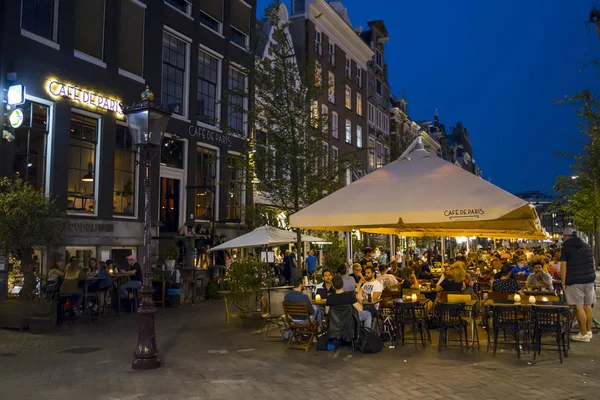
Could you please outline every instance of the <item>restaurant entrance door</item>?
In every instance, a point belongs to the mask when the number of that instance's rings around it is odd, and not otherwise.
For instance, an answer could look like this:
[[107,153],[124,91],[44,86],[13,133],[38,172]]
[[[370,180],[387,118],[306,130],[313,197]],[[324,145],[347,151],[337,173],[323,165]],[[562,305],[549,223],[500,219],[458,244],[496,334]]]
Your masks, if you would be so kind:
[[166,232],[178,232],[179,228],[180,202],[180,195],[181,181],[178,179],[169,178],[165,177],[161,177],[160,198],[160,220],[162,224],[161,231]]

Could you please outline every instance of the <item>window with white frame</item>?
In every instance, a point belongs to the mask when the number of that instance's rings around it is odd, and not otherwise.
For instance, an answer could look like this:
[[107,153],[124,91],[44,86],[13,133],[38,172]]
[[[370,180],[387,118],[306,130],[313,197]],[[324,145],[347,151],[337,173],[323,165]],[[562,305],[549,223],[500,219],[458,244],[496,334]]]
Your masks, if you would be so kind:
[[376,64],[381,67],[383,67],[383,53],[378,49],[376,49]]
[[222,23],[223,19],[223,0],[212,0],[208,1],[200,1],[200,8],[199,21],[201,25],[219,34],[223,34],[223,27]]
[[332,112],[331,118],[332,120],[332,137],[338,139],[339,136],[338,131],[338,125],[339,123],[338,116],[337,112],[333,111]]
[[346,85],[345,90],[345,106],[347,109],[351,109],[352,94],[351,89],[348,85]]
[[351,59],[347,57],[346,56],[345,63],[345,76],[347,77],[351,77]]
[[117,124],[116,129],[115,142],[113,192],[113,214],[120,216],[127,216],[131,217],[135,216],[136,200],[136,149],[129,130],[125,125]]
[[195,194],[194,198],[195,202],[194,215],[195,219],[209,220],[214,217],[215,196],[218,189],[217,174],[218,158],[218,154],[216,150],[203,147],[197,147],[196,175],[196,184],[194,190]]
[[322,142],[322,151],[321,166],[326,168],[329,164],[329,146],[327,142]]
[[74,49],[86,56],[92,57],[98,60],[103,60],[104,31],[105,13],[105,0],[88,0],[84,2],[80,1],[75,2],[75,18]]
[[198,120],[204,123],[216,126],[219,118],[220,86],[220,81],[221,59],[214,56],[206,51],[199,49],[198,56],[198,76],[197,99]]
[[56,43],[58,34],[58,0],[22,0],[21,25],[22,29],[37,36]]
[[231,42],[247,50],[249,46],[249,36],[238,29],[232,26],[231,27]]
[[[339,161],[339,151],[337,147],[332,145],[331,150],[331,155],[333,167],[336,172],[339,170],[338,159]],[[339,173],[335,175],[334,179],[336,182],[339,178]]]
[[363,147],[362,144],[363,139],[362,138],[362,126],[358,125],[356,127],[356,141],[358,149]]
[[335,76],[333,72],[329,71],[328,74],[328,100],[333,104],[335,104]]
[[370,123],[375,124],[375,120],[376,110],[375,106],[370,102],[368,104],[368,119]]
[[383,162],[383,155],[384,157],[383,151],[383,147],[381,143],[377,142],[375,151],[376,153],[376,168],[380,168],[384,165]]
[[228,179],[228,191],[226,209],[226,221],[240,221],[242,214],[243,196],[244,192],[243,188],[244,184],[243,179],[243,157],[229,153],[227,159],[226,171]]
[[376,91],[377,95],[382,96],[382,83],[378,78],[376,81]]
[[175,114],[187,117],[187,106],[186,91],[189,71],[187,69],[187,59],[189,52],[189,43],[174,34],[164,31],[163,34],[162,55],[163,57],[161,99],[163,104]]
[[328,62],[333,66],[335,66],[335,50],[336,48],[335,44],[330,41],[329,43]]
[[369,167],[373,168],[375,165],[375,140],[370,138],[369,138],[368,142],[369,146],[368,151]]
[[383,115],[382,121],[383,120],[382,130],[387,133],[388,131],[389,133],[389,118],[386,114],[382,113]]
[[320,55],[322,55],[322,34],[320,31],[316,30],[315,31],[315,52]]
[[122,0],[120,10],[119,39],[119,64],[120,72],[125,71],[135,75],[143,78],[144,50],[145,16],[146,7],[142,3],[132,0]]
[[99,141],[99,120],[96,118],[73,112],[70,118],[69,165],[68,171],[67,210],[74,212],[86,214],[94,214],[97,201],[96,184],[97,177],[96,172],[100,170],[96,164],[97,158],[96,154]]
[[362,96],[360,93],[356,93],[356,113],[361,116],[362,116],[363,112],[362,111]]
[[321,104],[321,118],[320,122],[322,127],[322,131],[323,133],[327,133],[328,127],[328,120],[329,122],[328,113],[328,108],[325,104]]
[[356,73],[356,82],[357,86],[362,88],[362,70],[357,64]]
[[317,87],[321,87],[322,83],[322,67],[320,62],[319,61],[315,61],[315,86]]
[[165,3],[169,4],[171,6],[187,15],[191,15],[192,9],[192,1],[190,0],[165,0]]
[[351,144],[352,142],[352,125],[350,120],[346,120],[345,125],[345,139],[346,143]]
[[229,71],[229,83],[228,88],[229,92],[228,97],[228,125],[231,130],[243,136],[246,136],[246,128],[245,121],[247,109],[247,76],[242,72],[234,67],[230,66]]

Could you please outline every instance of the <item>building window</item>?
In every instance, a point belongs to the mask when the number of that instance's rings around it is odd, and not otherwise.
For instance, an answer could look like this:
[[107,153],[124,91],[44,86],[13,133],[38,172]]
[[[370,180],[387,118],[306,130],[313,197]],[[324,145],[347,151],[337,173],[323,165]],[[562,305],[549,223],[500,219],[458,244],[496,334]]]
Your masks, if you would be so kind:
[[328,127],[328,107],[324,104],[322,104],[321,107],[321,119],[322,131],[323,133],[327,133]]
[[220,22],[204,12],[200,11],[200,24],[218,33],[221,33],[221,26]]
[[145,14],[145,8],[139,2],[130,0],[122,0],[120,11],[119,42],[119,67],[120,69],[141,77],[143,76],[144,50]]
[[322,34],[320,31],[316,30],[315,33],[315,50],[317,54],[322,55]]
[[380,168],[384,165],[383,162],[383,148],[382,144],[378,142],[376,145],[376,168]]
[[217,189],[217,161],[218,159],[216,150],[214,150],[202,147],[198,147],[197,151],[196,174],[195,197],[194,195],[195,202],[194,215],[195,219],[210,220],[214,219],[215,196]]
[[293,14],[297,14],[304,13],[305,11],[305,0],[293,0],[292,3],[292,12]]
[[339,158],[339,151],[337,147],[336,146],[332,146],[331,150],[332,150],[331,154],[332,158],[332,162],[335,172],[337,172],[333,179],[338,182],[339,176],[339,166],[338,162]]
[[75,17],[74,48],[78,51],[99,60],[103,60],[105,2],[104,0],[89,0],[84,2],[80,1],[75,1]]
[[381,51],[377,49],[376,52],[376,64],[381,67],[383,67],[383,55]]
[[165,0],[165,4],[166,3],[172,6],[178,10],[186,14],[187,15],[191,15],[192,8],[192,4],[191,0]]
[[19,106],[23,113],[23,121],[20,127],[14,131],[14,158],[12,163],[13,175],[19,177],[37,189],[45,191],[46,164],[48,121],[49,107],[36,103],[27,100],[23,105]]
[[116,137],[114,161],[114,167],[113,214],[124,216],[135,216],[136,201],[136,150],[130,133],[127,127],[118,124],[116,127]]
[[223,18],[223,0],[212,0],[208,1],[200,1],[200,10],[199,21],[201,25],[218,33],[223,34],[222,24]]
[[185,41],[167,32],[163,32],[163,44],[162,91],[162,103],[174,113],[186,117],[187,115],[187,106],[185,96],[185,89],[187,81],[187,57],[189,44]]
[[321,87],[322,83],[322,67],[319,61],[315,61],[315,86],[317,87]]
[[387,116],[388,115],[382,114],[383,123],[382,130],[386,133],[390,132],[389,131],[389,117]]
[[356,138],[357,146],[358,148],[362,148],[362,126],[358,125],[356,127]]
[[313,128],[317,128],[319,124],[319,116],[318,105],[318,101],[315,100],[311,102],[310,109],[310,123]]
[[361,68],[357,66],[356,73],[357,86],[362,88],[362,70]]
[[345,127],[345,139],[346,143],[351,144],[352,142],[352,128],[350,120],[346,120]]
[[368,151],[369,167],[373,168],[375,165],[375,141],[374,139],[370,139],[368,140],[369,146]]
[[246,50],[248,49],[249,43],[249,39],[248,35],[247,35],[238,29],[232,26],[231,27],[231,42],[241,47]]
[[40,37],[56,42],[57,40],[58,6],[58,0],[22,0],[21,28]]
[[247,78],[245,74],[238,70],[230,66],[229,71],[229,79],[228,112],[228,125],[230,129],[239,134],[245,136],[246,132],[245,125],[245,120],[247,108],[246,96],[247,84]]
[[387,165],[390,161],[390,149],[386,146],[384,146],[384,150],[383,159],[384,165]]
[[329,163],[329,146],[327,142],[322,142],[322,151],[321,166],[324,167],[328,167]]
[[242,157],[231,154],[229,154],[227,160],[227,171],[229,183],[227,197],[226,221],[240,221],[241,219],[243,188],[243,176]]
[[171,137],[164,137],[162,141],[161,154],[161,167],[167,167],[180,169],[184,169],[184,154],[185,144],[183,141],[170,138]]
[[356,93],[356,111],[358,115],[362,116],[362,96],[360,93]]
[[335,77],[334,73],[330,71],[328,74],[328,86],[329,84],[328,91],[328,100],[333,104],[335,104]]
[[352,98],[351,89],[348,85],[346,85],[345,90],[345,106],[347,109],[351,109],[351,102]]
[[376,91],[377,95],[382,96],[382,83],[378,78],[376,81]]
[[70,120],[70,140],[69,157],[67,207],[69,211],[92,214],[95,212],[96,198],[95,186],[96,182],[96,150],[98,142],[98,133],[99,123],[98,119],[72,113]]
[[339,135],[338,134],[338,125],[339,123],[338,116],[337,112],[333,111],[332,112],[332,117],[331,115],[332,121],[332,136],[337,139],[338,139]]
[[346,58],[345,61],[345,76],[347,77],[351,77],[351,60],[348,58]]
[[375,114],[376,114],[375,110],[375,106],[371,103],[369,101],[368,108],[368,119],[370,123],[375,124]]
[[198,57],[198,91],[197,95],[198,109],[198,120],[204,123],[212,125],[216,125],[219,117],[218,109],[220,98],[220,81],[219,77],[220,65],[220,59],[211,55],[203,50],[199,50]]
[[335,66],[335,51],[336,47],[334,43],[330,42],[329,44],[329,48],[328,59],[330,65]]

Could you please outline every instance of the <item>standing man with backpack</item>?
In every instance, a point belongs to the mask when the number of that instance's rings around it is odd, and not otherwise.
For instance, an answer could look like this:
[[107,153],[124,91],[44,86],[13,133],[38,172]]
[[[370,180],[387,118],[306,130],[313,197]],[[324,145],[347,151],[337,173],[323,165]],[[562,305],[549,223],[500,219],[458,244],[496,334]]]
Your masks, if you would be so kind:
[[576,306],[576,315],[579,325],[580,333],[571,336],[571,340],[582,342],[589,342],[592,338],[592,333],[591,328],[593,320],[592,307],[596,300],[596,295],[594,286],[596,277],[595,275],[593,254],[591,248],[577,236],[573,228],[565,228],[563,235],[563,247],[561,253],[561,267],[560,271],[564,288],[566,300],[568,304]]

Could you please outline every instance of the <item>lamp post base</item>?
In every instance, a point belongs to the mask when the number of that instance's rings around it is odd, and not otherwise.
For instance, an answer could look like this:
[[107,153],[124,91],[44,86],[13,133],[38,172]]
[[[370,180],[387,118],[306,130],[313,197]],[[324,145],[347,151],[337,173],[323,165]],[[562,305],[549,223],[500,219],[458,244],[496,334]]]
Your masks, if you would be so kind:
[[145,370],[156,369],[160,367],[161,363],[155,340],[154,312],[145,312],[141,306],[140,313],[140,322],[138,336],[138,344],[134,355],[135,359],[132,363],[132,369],[137,370]]

